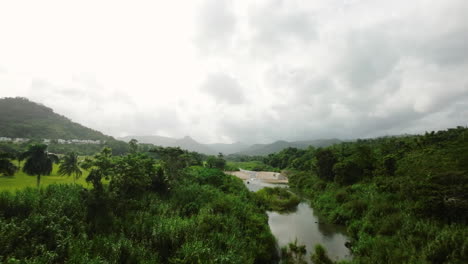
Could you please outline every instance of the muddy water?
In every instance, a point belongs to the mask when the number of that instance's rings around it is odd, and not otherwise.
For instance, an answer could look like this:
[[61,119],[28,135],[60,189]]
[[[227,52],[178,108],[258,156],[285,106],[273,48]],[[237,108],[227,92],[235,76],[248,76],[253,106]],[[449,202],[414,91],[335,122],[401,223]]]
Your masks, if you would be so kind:
[[[320,244],[326,248],[329,257],[333,260],[340,260],[351,259],[350,253],[349,249],[345,247],[345,243],[349,240],[345,234],[344,227],[330,224],[326,224],[324,220],[318,215],[314,211],[306,202],[301,202],[298,206],[295,212],[282,214],[275,212],[267,212],[269,217],[269,225],[272,232],[276,238],[280,247],[284,246],[297,239],[298,243],[306,245],[307,251],[307,259],[310,264],[309,256],[316,244]],[[264,187],[271,187],[280,186],[287,187],[287,185],[271,184],[263,182],[257,179],[244,180],[249,190],[256,191]]]

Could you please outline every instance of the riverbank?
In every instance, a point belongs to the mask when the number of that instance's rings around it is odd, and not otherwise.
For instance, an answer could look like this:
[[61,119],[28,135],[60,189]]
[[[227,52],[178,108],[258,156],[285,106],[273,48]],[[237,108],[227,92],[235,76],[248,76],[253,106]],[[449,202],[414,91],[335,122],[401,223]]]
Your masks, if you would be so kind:
[[[334,261],[352,260],[352,256],[350,251],[344,244],[350,241],[346,233],[346,227],[329,223],[325,218],[315,212],[306,201],[302,201],[293,212],[282,213],[271,211],[267,211],[268,217],[268,223],[271,231],[277,241],[279,248],[286,246],[297,239],[298,244],[306,246],[307,253],[306,262],[311,263],[309,255],[313,253],[316,245],[320,244],[325,248],[329,257]],[[256,192],[265,187],[282,187],[287,188],[287,184],[272,183],[257,179],[245,178],[244,183],[250,191]]]
[[243,180],[250,180],[254,179],[263,181],[269,183],[287,184],[289,183],[288,178],[284,175],[280,173],[276,172],[262,171],[254,171],[244,170],[240,169],[240,171],[227,171],[224,173],[235,176]]

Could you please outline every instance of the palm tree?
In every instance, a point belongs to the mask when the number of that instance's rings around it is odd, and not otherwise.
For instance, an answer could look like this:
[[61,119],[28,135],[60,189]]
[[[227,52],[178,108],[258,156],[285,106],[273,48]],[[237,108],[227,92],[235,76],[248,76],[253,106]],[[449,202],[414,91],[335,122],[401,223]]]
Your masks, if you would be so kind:
[[15,166],[11,161],[11,159],[15,156],[9,153],[0,153],[0,175],[3,174],[7,176],[13,176],[16,171],[17,171],[18,167]]
[[52,171],[53,167],[53,163],[57,163],[59,158],[55,155],[47,152],[47,145],[41,144],[36,144],[28,147],[27,151],[23,153],[23,157],[27,160],[26,161],[23,167],[24,172],[29,175],[33,175],[37,176],[37,188],[40,184],[40,179],[42,175],[49,175]]
[[73,180],[74,178],[74,181],[79,178],[82,174],[82,172],[78,164],[78,156],[75,152],[71,152],[64,156],[60,164],[59,171],[58,170],[59,175],[63,175],[61,176],[67,175],[69,176],[74,175]]

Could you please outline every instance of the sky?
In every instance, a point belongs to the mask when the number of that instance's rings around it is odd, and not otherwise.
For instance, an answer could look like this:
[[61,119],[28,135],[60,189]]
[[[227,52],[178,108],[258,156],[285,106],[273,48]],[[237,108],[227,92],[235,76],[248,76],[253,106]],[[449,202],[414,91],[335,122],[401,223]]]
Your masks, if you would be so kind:
[[74,121],[116,137],[130,135],[158,135],[176,137],[190,136],[203,143],[224,142],[266,143],[278,140],[299,140],[329,138],[351,139],[422,132],[468,125],[468,1],[464,0],[320,0],[260,0],[130,1],[107,0],[43,1],[0,0],[0,97],[25,97],[50,107]]

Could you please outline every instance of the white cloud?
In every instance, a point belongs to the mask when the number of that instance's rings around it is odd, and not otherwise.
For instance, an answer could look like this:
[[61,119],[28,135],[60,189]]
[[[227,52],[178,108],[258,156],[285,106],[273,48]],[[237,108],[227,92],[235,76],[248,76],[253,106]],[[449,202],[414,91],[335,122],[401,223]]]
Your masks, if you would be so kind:
[[71,3],[51,1],[14,1],[0,3],[0,96],[24,96],[45,104],[76,121],[115,136],[127,134],[160,134],[179,137],[189,135],[206,142],[223,141],[263,142],[279,139],[291,140],[331,137],[348,138],[417,132],[466,124],[466,107],[468,103],[468,29],[465,16],[468,2],[461,0],[433,1],[379,1],[371,0],[349,1],[262,0],[253,2],[244,0],[150,1],[82,1]]

